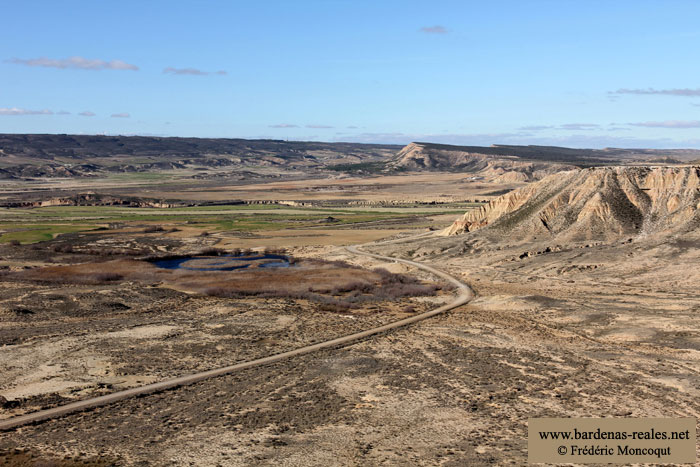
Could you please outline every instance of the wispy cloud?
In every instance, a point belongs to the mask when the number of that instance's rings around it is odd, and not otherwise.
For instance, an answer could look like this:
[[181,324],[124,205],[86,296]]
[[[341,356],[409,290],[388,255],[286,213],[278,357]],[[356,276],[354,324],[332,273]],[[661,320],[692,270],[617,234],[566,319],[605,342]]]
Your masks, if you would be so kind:
[[44,57],[29,59],[12,58],[5,62],[33,67],[44,67],[64,69],[103,70],[131,70],[135,71],[140,70],[138,66],[119,60],[114,60],[108,61],[97,59],[89,59],[79,56],[75,56],[64,59],[52,59]]
[[215,75],[225,75],[228,73],[223,70],[212,72],[205,71],[194,68],[180,68],[168,67],[163,70],[163,74],[186,75],[200,76]]
[[588,123],[569,123],[567,124],[563,124],[558,127],[559,129],[568,130],[574,130],[578,131],[585,130],[591,130],[600,128],[600,125],[596,124]]
[[434,25],[436,26],[429,26],[421,27],[419,30],[420,32],[428,34],[447,34],[448,30],[443,26],[439,25]]
[[309,124],[311,125],[307,125],[304,127],[311,129],[328,129],[335,128],[332,126],[316,124]]
[[529,134],[523,133],[464,134],[415,134],[393,133],[363,133],[356,135],[343,135],[336,137],[334,141],[369,143],[402,144],[419,141],[447,144],[487,146],[493,144],[558,146],[565,147],[592,148],[614,147],[619,148],[700,148],[700,138],[680,140],[669,138],[638,138],[626,136],[600,135],[590,135],[583,133],[568,134],[555,137],[540,137]]
[[658,128],[681,129],[687,129],[700,128],[700,121],[687,121],[670,120],[666,121],[649,121],[645,122],[629,123],[633,126],[643,127]]
[[82,111],[84,112],[80,112],[78,115],[86,117],[93,117],[97,115],[91,111]]
[[406,144],[417,141],[459,145],[489,145],[496,142],[509,142],[511,139],[530,135],[523,133],[496,133],[474,134],[408,134],[400,132],[372,133],[367,132],[358,134],[341,136],[336,141],[368,143],[395,144]]
[[115,113],[110,115],[113,118],[130,118],[130,114],[128,113]]
[[299,126],[295,124],[290,124],[285,123],[281,124],[269,125],[270,128],[299,128]]
[[69,115],[72,113],[64,110],[62,110],[55,113],[58,115]]
[[631,131],[631,129],[630,128],[622,127],[610,127],[605,130],[611,132],[624,131]]
[[349,125],[351,126],[348,126],[345,128],[350,129],[358,129],[358,127],[353,125]]
[[531,126],[525,126],[518,128],[519,130],[528,131],[538,131],[555,128],[553,126],[547,125],[533,125]]
[[642,89],[629,89],[623,88],[615,91],[612,91],[608,94],[621,94],[644,95],[667,95],[685,97],[700,97],[700,88],[691,89],[689,88],[659,89],[650,88]]
[[34,110],[12,107],[14,108],[0,108],[0,115],[16,116],[29,115],[52,115],[55,113],[52,111],[47,109],[39,110]]

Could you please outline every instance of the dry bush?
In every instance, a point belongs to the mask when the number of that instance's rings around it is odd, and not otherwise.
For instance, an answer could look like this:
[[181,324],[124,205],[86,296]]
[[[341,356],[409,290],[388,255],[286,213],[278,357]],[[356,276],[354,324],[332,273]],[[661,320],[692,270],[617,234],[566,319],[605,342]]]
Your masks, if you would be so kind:
[[148,281],[154,279],[153,266],[145,262],[126,259],[121,259],[105,262],[97,262],[69,265],[51,266],[16,272],[9,275],[11,280],[26,280],[52,283],[97,285],[106,283],[119,281],[123,279]]
[[265,247],[264,252],[264,254],[269,255],[284,255],[288,252],[287,251],[286,249],[281,247],[279,248],[269,247]]
[[150,253],[150,251],[146,249],[138,249],[112,248],[90,248],[82,250],[78,252],[85,254],[95,256],[139,256],[146,255]]
[[9,244],[12,246],[20,246],[21,244],[21,242],[19,240],[13,239],[9,241]]
[[[193,255],[191,255],[191,256],[220,256],[228,253],[225,250],[213,247],[207,247],[197,252]],[[185,255],[180,257],[190,256],[190,255]]]
[[164,232],[166,230],[161,226],[149,226],[144,229],[143,232],[146,233]]
[[74,251],[73,246],[69,244],[57,244],[59,245],[54,245],[52,248],[54,252],[63,253],[73,253]]
[[[76,265],[54,266],[19,272],[14,275],[16,279],[58,283],[101,284],[124,280],[148,283],[160,282],[170,286],[207,295],[225,298],[240,298],[251,297],[307,300],[318,305],[321,309],[340,312],[362,307],[366,304],[388,301],[394,302],[408,297],[434,295],[440,287],[433,284],[425,284],[408,275],[393,274],[385,270],[369,270],[351,266],[341,262],[330,262],[302,259],[297,267],[281,268],[251,268],[232,271],[192,271],[185,269],[163,269],[153,265],[152,261],[190,257],[194,255],[161,255],[149,257],[145,260],[117,259],[106,262],[85,263]],[[210,247],[198,252],[196,256],[218,256],[228,253],[224,250]],[[240,255],[251,255],[251,250],[243,250]]]
[[109,272],[102,272],[104,273],[99,273],[88,275],[86,279],[93,279],[99,282],[106,282],[117,281],[123,279],[123,276],[120,274]]
[[313,266],[302,269],[295,268],[262,272],[251,270],[236,272],[236,279],[223,281],[207,281],[206,285],[196,279],[184,285],[208,295],[226,298],[236,298],[251,297],[304,299],[319,304],[322,310],[341,312],[360,307],[365,304],[383,301],[394,301],[409,297],[434,295],[441,288],[433,284],[424,284],[409,275],[393,274],[385,270],[371,271],[355,268],[340,268],[338,262],[328,262],[310,261]]

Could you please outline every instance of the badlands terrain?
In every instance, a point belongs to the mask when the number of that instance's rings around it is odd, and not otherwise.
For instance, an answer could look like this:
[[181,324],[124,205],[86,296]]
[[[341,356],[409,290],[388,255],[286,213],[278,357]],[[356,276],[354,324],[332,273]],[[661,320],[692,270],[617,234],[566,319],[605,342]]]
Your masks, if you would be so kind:
[[476,295],[468,304],[416,324],[335,347],[0,433],[0,465],[524,465],[528,417],[700,417],[700,204],[698,150],[588,150],[527,146],[458,147],[418,142],[402,147],[297,142],[53,135],[1,135],[0,142],[0,422],[24,414],[175,377],[263,357],[397,321],[451,302],[457,291],[440,278],[407,264],[357,255],[344,246],[362,244],[363,251],[432,265],[468,284]]

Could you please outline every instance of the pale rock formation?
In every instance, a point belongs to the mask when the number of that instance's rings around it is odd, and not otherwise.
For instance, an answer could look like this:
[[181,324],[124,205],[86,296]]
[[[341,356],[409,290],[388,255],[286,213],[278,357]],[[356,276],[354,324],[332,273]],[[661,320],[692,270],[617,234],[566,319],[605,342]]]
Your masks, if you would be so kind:
[[602,167],[557,173],[501,196],[476,210],[468,212],[439,234],[445,236],[469,232],[488,226],[495,230],[524,240],[540,235],[572,240],[610,239],[625,235],[643,235],[697,228],[700,217],[700,167]]

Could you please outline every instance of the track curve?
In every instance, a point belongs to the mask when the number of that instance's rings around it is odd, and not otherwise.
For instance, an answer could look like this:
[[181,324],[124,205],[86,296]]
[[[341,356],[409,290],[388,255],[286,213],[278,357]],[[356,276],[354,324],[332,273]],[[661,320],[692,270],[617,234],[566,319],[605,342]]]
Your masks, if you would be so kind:
[[228,374],[238,371],[329,348],[347,345],[368,337],[418,322],[468,303],[473,297],[473,292],[468,286],[449,274],[432,267],[417,262],[369,253],[358,250],[356,246],[349,246],[345,249],[353,254],[366,256],[387,261],[398,262],[414,266],[437,276],[453,284],[459,292],[454,301],[432,310],[378,327],[274,355],[194,374],[183,376],[98,397],[75,402],[62,406],[30,413],[9,419],[0,421],[0,431],[11,430],[20,426],[60,417],[72,413],[105,405],[126,399],[195,383],[203,380]]

